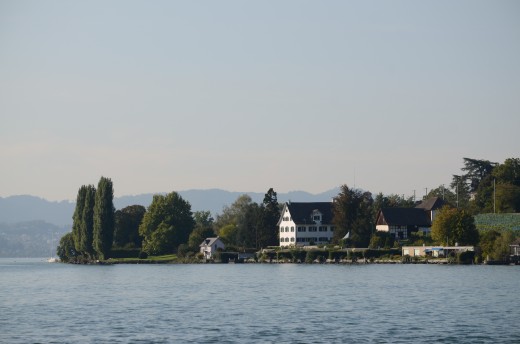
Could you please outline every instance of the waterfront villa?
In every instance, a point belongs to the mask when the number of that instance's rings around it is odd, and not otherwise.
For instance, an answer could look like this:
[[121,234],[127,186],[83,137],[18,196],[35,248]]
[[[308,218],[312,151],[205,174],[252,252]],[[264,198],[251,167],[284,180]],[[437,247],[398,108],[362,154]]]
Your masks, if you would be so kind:
[[225,249],[225,245],[218,236],[213,238],[207,238],[198,246],[200,247],[200,251],[204,256],[205,259],[211,259],[218,249],[223,250]]
[[304,246],[322,244],[326,244],[330,242],[333,236],[334,226],[332,225],[333,211],[333,202],[289,202],[285,203],[278,223],[279,233],[279,242],[281,247],[298,246]]
[[382,208],[379,212],[376,222],[376,230],[391,233],[396,239],[400,240],[407,239],[411,233],[420,231],[426,234],[430,232],[431,226],[437,211],[445,204],[443,200],[437,197],[435,197],[423,201],[414,208]]

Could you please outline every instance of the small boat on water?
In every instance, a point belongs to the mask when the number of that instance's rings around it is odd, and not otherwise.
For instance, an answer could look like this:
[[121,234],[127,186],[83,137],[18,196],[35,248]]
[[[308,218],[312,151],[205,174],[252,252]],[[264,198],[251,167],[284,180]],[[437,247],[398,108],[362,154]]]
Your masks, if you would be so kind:
[[59,258],[53,257],[50,258],[49,259],[48,257],[47,262],[51,263],[55,263],[59,262]]

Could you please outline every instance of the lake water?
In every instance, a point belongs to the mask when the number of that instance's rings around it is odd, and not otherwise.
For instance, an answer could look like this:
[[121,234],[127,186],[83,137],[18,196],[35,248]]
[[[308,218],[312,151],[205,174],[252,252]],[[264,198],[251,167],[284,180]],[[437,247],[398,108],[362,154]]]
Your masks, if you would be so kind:
[[0,343],[252,343],[520,343],[519,306],[520,266],[366,265],[260,265],[138,265],[82,266],[46,263],[40,260],[0,259]]

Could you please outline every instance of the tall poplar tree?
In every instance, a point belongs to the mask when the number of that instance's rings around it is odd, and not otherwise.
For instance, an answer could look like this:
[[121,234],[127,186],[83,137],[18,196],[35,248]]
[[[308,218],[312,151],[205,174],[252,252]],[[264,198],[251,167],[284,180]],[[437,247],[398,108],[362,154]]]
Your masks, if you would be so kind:
[[93,247],[99,259],[103,260],[109,258],[113,240],[115,211],[113,203],[113,186],[112,182],[109,178],[101,177],[95,196],[94,217],[94,224]]
[[74,245],[74,247],[77,252],[81,252],[81,230],[83,215],[83,209],[85,201],[86,191],[86,186],[82,185],[78,191],[76,202],[75,210],[73,215],[72,234]]
[[93,220],[94,212],[96,190],[93,185],[89,185],[85,187],[86,191],[85,192],[84,205],[82,211],[81,228],[81,233],[80,248],[79,252],[84,255],[92,259],[93,253],[93,249],[92,245],[93,241],[94,219]]

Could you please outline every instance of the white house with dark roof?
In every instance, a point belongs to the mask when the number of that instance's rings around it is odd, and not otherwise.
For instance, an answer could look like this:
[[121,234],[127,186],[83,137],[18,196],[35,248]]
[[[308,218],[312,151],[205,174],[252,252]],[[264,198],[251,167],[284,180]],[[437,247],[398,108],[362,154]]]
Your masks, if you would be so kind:
[[332,210],[333,202],[285,202],[278,224],[279,232],[279,244],[281,247],[296,246],[304,246],[322,244],[328,244],[332,239],[334,228],[332,221],[333,214]]
[[205,259],[211,259],[215,253],[219,249],[223,250],[225,249],[225,245],[218,236],[213,238],[207,238],[198,246],[200,247],[200,251],[204,256]]

